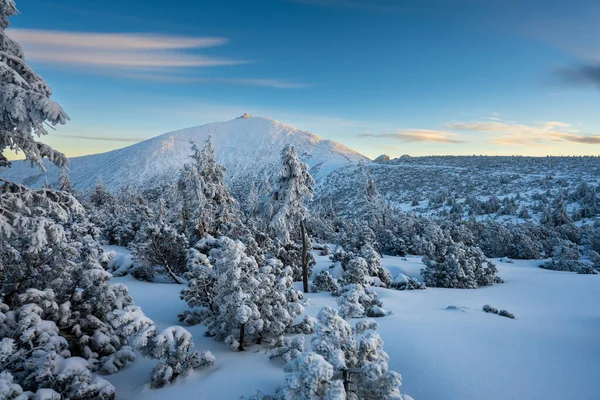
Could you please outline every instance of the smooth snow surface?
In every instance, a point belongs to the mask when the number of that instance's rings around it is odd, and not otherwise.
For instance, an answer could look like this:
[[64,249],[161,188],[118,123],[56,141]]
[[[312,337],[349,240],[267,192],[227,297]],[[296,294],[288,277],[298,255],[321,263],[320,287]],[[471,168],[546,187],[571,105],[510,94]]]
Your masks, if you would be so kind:
[[[562,400],[566,399],[593,400],[599,398],[600,382],[596,377],[600,367],[600,289],[600,275],[582,275],[544,270],[536,267],[541,261],[515,261],[511,265],[496,260],[500,275],[507,283],[475,290],[441,289],[398,291],[377,288],[386,310],[392,311],[393,315],[377,319],[386,350],[390,356],[389,367],[403,375],[402,391],[418,400]],[[270,361],[264,350],[255,345],[242,353],[231,350],[228,346],[203,336],[204,326],[188,327],[193,336],[197,350],[210,350],[216,357],[215,366],[195,372],[162,389],[149,389],[149,377],[155,361],[140,359],[122,373],[106,377],[117,387],[117,399],[236,399],[257,389],[270,393],[283,382],[282,360]],[[162,328],[178,323],[176,315],[187,307],[179,298],[180,285],[143,283],[128,276],[113,281],[126,284],[138,305]],[[384,257],[383,264],[395,276],[400,273],[419,279],[419,257]],[[325,304],[335,307],[335,299],[328,293],[308,294],[312,302],[305,310],[314,317]],[[481,309],[485,303],[516,314],[515,320],[485,313]],[[316,256],[318,263],[313,273],[327,268],[330,263],[327,257]],[[458,309],[446,309],[451,305]]]
[[[264,180],[264,172],[280,171],[280,151],[289,143],[295,147],[300,158],[310,166],[312,175],[317,181],[340,167],[369,159],[341,144],[320,138],[316,135],[270,119],[257,117],[249,117],[208,124],[172,132],[120,149],[100,154],[70,158],[69,168],[71,181],[75,190],[86,191],[94,187],[100,177],[110,191],[127,185],[136,186],[141,185],[152,188],[154,183],[161,180],[172,181],[183,164],[189,161],[190,151],[190,140],[194,140],[199,146],[203,146],[209,135],[213,136],[217,161],[228,167],[227,178],[230,183],[251,181],[255,179]],[[30,163],[25,161],[14,162],[13,167],[0,172],[0,176],[11,181],[26,184],[31,187],[42,186],[46,180],[51,184],[58,184],[60,171],[45,159],[47,174],[41,173],[39,169],[30,167]]]

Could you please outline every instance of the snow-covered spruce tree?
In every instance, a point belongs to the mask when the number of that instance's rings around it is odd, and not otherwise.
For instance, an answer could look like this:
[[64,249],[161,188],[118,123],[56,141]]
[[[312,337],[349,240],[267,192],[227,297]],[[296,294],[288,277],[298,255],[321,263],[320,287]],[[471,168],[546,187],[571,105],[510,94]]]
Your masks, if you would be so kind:
[[46,189],[30,190],[23,186],[0,179],[0,279],[4,302],[12,307],[15,296],[30,288],[43,288],[52,281],[67,277],[72,264],[71,257],[77,252],[69,242],[62,224],[67,222],[72,212],[82,212],[82,207],[74,198],[66,193]]
[[116,244],[122,246],[127,246],[131,244],[142,227],[155,218],[155,214],[148,202],[141,194],[130,187],[124,187],[117,191],[114,195],[102,189],[96,187],[94,196],[90,196],[88,200],[84,204],[90,216],[90,220],[102,230],[102,239],[110,244]]
[[178,181],[178,192],[181,197],[182,205],[182,222],[191,241],[196,240],[202,237],[207,233],[217,237],[220,233],[226,233],[232,223],[238,219],[238,213],[236,203],[229,193],[224,181],[226,172],[225,167],[218,163],[215,158],[215,153],[212,136],[209,136],[204,148],[200,149],[194,142],[191,143],[192,155],[192,161],[184,166]]
[[0,93],[0,167],[5,167],[11,164],[4,154],[4,150],[9,149],[19,152],[23,152],[26,158],[44,170],[42,159],[47,158],[59,167],[64,167],[68,161],[63,154],[40,142],[36,141],[36,137],[48,134],[44,124],[48,123],[52,125],[63,124],[68,120],[68,116],[57,103],[50,100],[51,90],[44,80],[31,69],[25,60],[24,54],[19,44],[11,39],[5,31],[9,24],[8,18],[18,13],[13,0],[1,0],[0,5],[0,85],[2,89]]
[[333,309],[326,307],[319,311],[315,333],[311,341],[313,351],[324,358],[333,368],[333,374],[330,380],[341,380],[345,389],[347,399],[403,399],[407,400],[411,398],[400,393],[401,378],[400,374],[388,370],[388,363],[389,357],[383,349],[383,342],[377,332],[378,324],[371,320],[359,321],[354,328]]
[[[283,245],[288,244],[294,231],[299,231],[302,243],[301,271],[304,289],[304,293],[308,293],[308,276],[310,276],[308,255],[309,251],[308,247],[310,241],[306,234],[305,221],[309,213],[305,203],[312,200],[314,181],[309,171],[309,166],[300,160],[293,146],[288,144],[282,151],[281,155],[282,165],[282,170],[275,185],[270,201],[264,206],[271,212],[266,217],[268,230],[278,238]],[[293,275],[297,275],[296,270]]]
[[201,354],[191,351],[193,345],[192,336],[185,328],[178,326],[172,326],[159,333],[153,321],[146,317],[141,309],[136,306],[128,306],[121,310],[116,310],[109,315],[110,324],[122,335],[131,338],[132,345],[146,357],[163,360],[156,365],[152,372],[151,387],[159,388],[170,382],[178,376],[187,374],[192,369],[213,365],[215,360],[214,356],[208,351]]
[[180,233],[165,220],[163,215],[159,215],[157,220],[145,224],[138,233],[134,243],[130,246],[133,258],[134,266],[131,271],[132,276],[142,280],[151,281],[156,279],[161,275],[167,277],[175,283],[179,284],[183,283],[181,277],[186,270],[186,256],[189,246],[188,240],[184,234]]
[[240,242],[223,236],[218,239],[207,238],[200,241],[197,246],[202,251],[208,249],[208,257],[198,251],[191,250],[192,258],[196,261],[186,276],[189,282],[187,288],[182,291],[182,297],[192,309],[180,315],[180,319],[190,323],[204,323],[208,328],[208,334],[220,340],[224,340],[235,348],[243,351],[245,343],[259,343],[265,338],[274,343],[292,326],[295,318],[303,312],[300,302],[303,296],[292,288],[292,281],[289,269],[284,269],[278,260],[269,260],[264,267],[259,268],[256,260],[245,253],[245,246]]
[[59,188],[60,190],[68,193],[72,193],[73,191],[72,185],[70,179],[68,172],[65,168],[61,172],[59,179]]
[[373,227],[385,227],[390,217],[390,211],[387,203],[385,199],[380,193],[372,176],[362,162],[360,165],[360,171],[364,187],[362,195],[359,201],[358,207],[355,211],[356,215],[365,220]]

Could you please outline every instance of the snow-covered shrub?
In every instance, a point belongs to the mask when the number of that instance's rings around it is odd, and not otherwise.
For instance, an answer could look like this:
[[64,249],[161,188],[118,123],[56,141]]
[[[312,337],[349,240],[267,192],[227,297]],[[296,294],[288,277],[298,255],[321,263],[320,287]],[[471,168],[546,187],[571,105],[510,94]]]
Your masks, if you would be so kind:
[[288,333],[297,334],[303,334],[308,335],[314,333],[314,327],[316,323],[316,319],[306,314],[301,322],[290,327],[287,331]]
[[593,254],[588,251],[585,252],[587,258],[583,258],[578,245],[567,240],[556,240],[552,255],[552,260],[539,266],[542,268],[557,271],[566,271],[587,274],[594,274],[595,268],[594,262],[588,258],[590,256],[593,260],[594,258]]
[[131,270],[131,274],[136,278],[149,281],[156,279],[157,275],[165,275],[171,280],[176,283],[183,283],[180,277],[185,271],[186,265],[186,255],[189,245],[186,236],[180,233],[167,223],[163,218],[159,218],[156,222],[147,224],[140,230],[135,242],[131,247],[134,266]]
[[365,259],[359,257],[355,257],[348,261],[344,269],[344,272],[340,283],[345,284],[354,284],[367,285],[367,278],[369,275],[369,267]]
[[422,259],[425,266],[421,271],[426,285],[432,287],[455,288],[473,289],[482,286],[488,286],[493,284],[503,282],[500,278],[496,276],[497,269],[493,263],[486,260],[484,255],[480,248],[472,246],[468,246],[461,243],[455,243],[448,246],[438,248],[433,257],[426,256]]
[[327,256],[333,254],[333,250],[329,244],[324,244],[321,250],[320,251],[319,255],[323,256]]
[[338,287],[336,282],[329,272],[324,270],[318,273],[314,278],[312,283],[311,290],[313,293],[324,292],[334,292],[338,290]]
[[350,284],[343,287],[340,291],[340,295],[337,301],[340,314],[345,318],[360,318],[365,316],[374,317],[382,317],[388,314],[386,310],[383,309],[383,304],[374,291],[360,284]]
[[[113,386],[104,379],[93,376],[88,361],[79,357],[73,357],[69,349],[69,344],[65,338],[60,335],[58,326],[52,321],[43,319],[45,311],[36,304],[26,304],[11,310],[6,304],[0,303],[0,336],[4,338],[0,343],[0,368],[3,372],[0,382],[0,392],[16,394],[23,390],[47,394],[58,393],[70,399],[113,399],[115,394]],[[44,303],[49,308],[59,308],[49,297]],[[2,383],[8,387],[2,387]]]
[[292,338],[290,337],[282,337],[273,345],[268,358],[273,359],[279,357],[281,357],[285,362],[289,362],[294,359],[298,357],[304,350],[304,337],[300,336]]
[[406,276],[406,275],[399,273],[394,279],[392,283],[390,284],[390,288],[397,290],[422,290],[426,289],[425,283],[421,282],[414,278]]
[[[342,399],[368,399],[372,398],[399,399],[410,399],[400,394],[401,377],[398,373],[388,370],[388,363],[389,357],[383,349],[383,342],[377,332],[378,324],[371,320],[359,321],[354,329],[331,308],[326,307],[321,309],[317,317],[318,322],[311,342],[313,351],[322,357],[334,370],[329,380],[332,384],[336,381],[341,382],[334,386],[336,395],[342,394]],[[341,392],[340,388],[348,388],[348,393]],[[328,369],[324,365],[321,369]]]
[[370,245],[366,245],[362,247],[360,252],[360,256],[367,262],[369,275],[378,279],[379,283],[377,286],[389,287],[392,280],[390,275],[388,271],[381,266],[381,257],[377,251]]
[[[310,352],[303,353],[284,366],[286,384],[284,390],[284,399],[333,399],[328,396],[330,388],[330,382],[334,373],[332,365],[325,360],[321,355]],[[339,400],[345,399],[343,397],[338,397]]]
[[169,327],[159,333],[153,321],[146,317],[141,309],[136,306],[129,306],[121,310],[116,310],[109,315],[109,320],[112,326],[124,336],[129,337],[132,345],[145,356],[154,359],[165,360],[158,363],[153,370],[151,380],[152,387],[159,388],[170,382],[178,376],[187,374],[192,369],[212,365],[215,360],[214,356],[208,351],[201,354],[190,351],[193,346],[192,335],[182,327],[176,326]]

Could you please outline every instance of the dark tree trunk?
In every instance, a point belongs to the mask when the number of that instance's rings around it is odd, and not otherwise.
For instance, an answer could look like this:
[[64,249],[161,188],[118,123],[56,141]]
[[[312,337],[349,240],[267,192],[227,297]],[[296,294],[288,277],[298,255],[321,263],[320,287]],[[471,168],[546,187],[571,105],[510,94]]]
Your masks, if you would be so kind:
[[309,293],[308,286],[308,270],[307,247],[306,232],[305,228],[304,221],[301,221],[300,223],[302,238],[302,267],[303,283],[303,287],[304,293]]
[[167,271],[171,279],[177,284],[182,284],[183,282],[173,273],[171,269],[167,267]]
[[239,341],[238,351],[245,351],[243,344],[244,340],[244,338],[245,324],[241,324],[240,328],[240,332]]

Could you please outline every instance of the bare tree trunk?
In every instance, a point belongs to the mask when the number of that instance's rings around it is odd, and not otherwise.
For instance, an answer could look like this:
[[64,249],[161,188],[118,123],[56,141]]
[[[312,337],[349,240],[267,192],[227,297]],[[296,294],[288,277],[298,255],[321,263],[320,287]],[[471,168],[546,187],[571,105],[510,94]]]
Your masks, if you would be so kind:
[[303,285],[304,293],[308,293],[308,264],[307,253],[306,232],[304,222],[305,221],[301,221],[300,223],[302,238],[302,263]]
[[243,344],[244,340],[244,338],[245,324],[241,324],[240,329],[239,343],[238,347],[238,351],[245,351]]
[[180,285],[183,283],[173,272],[169,266],[165,266],[167,270],[167,272],[173,281],[174,282],[179,285]]

